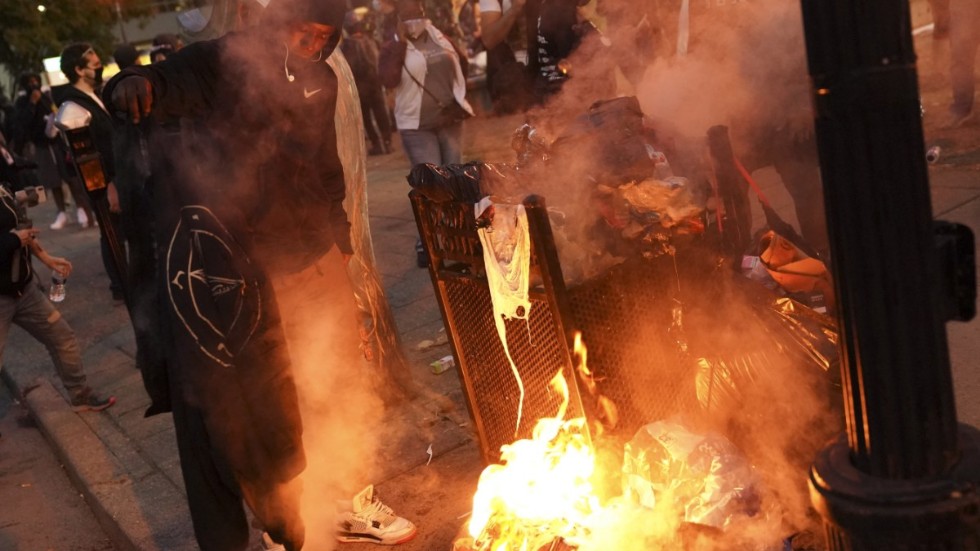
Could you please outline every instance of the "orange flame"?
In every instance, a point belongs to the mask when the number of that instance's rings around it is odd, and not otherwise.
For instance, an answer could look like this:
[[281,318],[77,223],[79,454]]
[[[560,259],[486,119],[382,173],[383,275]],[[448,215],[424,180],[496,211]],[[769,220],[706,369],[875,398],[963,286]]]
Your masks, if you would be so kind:
[[475,549],[494,551],[535,551],[557,538],[574,538],[585,524],[585,520],[599,506],[590,480],[595,470],[595,455],[586,427],[585,419],[581,417],[565,421],[569,397],[567,382],[560,372],[549,382],[553,390],[562,396],[562,403],[555,417],[539,419],[532,433],[532,438],[520,440],[501,448],[502,464],[489,466],[482,472],[474,500],[473,513],[468,526],[469,533],[474,539]]

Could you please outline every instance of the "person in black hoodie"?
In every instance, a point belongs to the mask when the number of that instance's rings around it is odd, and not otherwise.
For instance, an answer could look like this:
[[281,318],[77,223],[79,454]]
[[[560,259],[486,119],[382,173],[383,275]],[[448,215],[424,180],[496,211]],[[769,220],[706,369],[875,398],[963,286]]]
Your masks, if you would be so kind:
[[[57,99],[60,105],[67,101],[71,101],[86,109],[92,115],[90,130],[101,158],[107,184],[107,192],[109,220],[114,227],[116,234],[122,237],[119,199],[115,183],[115,166],[113,150],[113,122],[98,93],[102,85],[103,66],[99,57],[90,44],[84,43],[76,43],[68,46],[61,52],[60,67],[70,84]],[[110,281],[110,289],[113,299],[119,301],[124,299],[122,267],[116,266],[108,240],[102,230],[101,235],[101,249],[103,264]]]
[[55,365],[57,373],[68,393],[71,406],[76,411],[102,411],[115,403],[115,397],[100,398],[87,384],[79,345],[71,328],[43,291],[33,269],[31,259],[34,255],[46,266],[66,277],[71,273],[72,264],[64,258],[51,256],[41,245],[37,238],[38,230],[21,224],[17,212],[16,190],[13,185],[17,171],[24,167],[23,160],[15,159],[5,146],[5,141],[0,134],[0,356],[5,345],[11,324],[16,324],[40,341],[48,350]]
[[[313,280],[328,252],[336,247],[346,261],[352,253],[349,223],[342,204],[345,194],[344,171],[338,153],[334,118],[338,92],[337,77],[326,61],[339,42],[346,4],[343,0],[272,0],[255,28],[188,45],[159,63],[124,70],[107,83],[102,97],[135,124],[148,117],[180,117],[184,129],[168,176],[151,166],[161,288],[172,344],[168,348],[169,389],[183,473],[197,541],[203,551],[246,549],[249,539],[247,518],[241,504],[243,498],[270,539],[296,551],[305,543],[305,529],[299,510],[299,477],[306,465],[297,390],[284,327],[294,312],[279,311],[274,283],[289,275],[310,273]],[[380,521],[365,538],[394,543],[415,534],[412,524],[396,517]],[[311,305],[327,290],[310,288]],[[329,367],[337,358],[322,358]]]

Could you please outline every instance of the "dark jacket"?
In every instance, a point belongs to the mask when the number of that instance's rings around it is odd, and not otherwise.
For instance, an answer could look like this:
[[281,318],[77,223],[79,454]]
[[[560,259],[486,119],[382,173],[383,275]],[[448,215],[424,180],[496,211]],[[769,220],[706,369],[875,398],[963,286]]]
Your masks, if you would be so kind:
[[148,78],[154,89],[154,115],[183,118],[192,130],[185,136],[178,176],[191,184],[200,201],[217,211],[219,218],[228,220],[237,238],[269,272],[300,270],[336,244],[342,253],[352,253],[347,216],[341,204],[345,196],[344,172],[337,150],[334,116],[337,96],[337,79],[326,62],[294,61],[286,71],[285,49],[281,43],[271,43],[258,33],[231,33],[220,39],[192,44],[157,64],[128,68],[107,83],[103,96],[107,102],[119,80],[136,74]]
[[[231,468],[247,496],[256,496],[297,475],[305,467],[298,402],[272,278],[305,268],[336,245],[344,253],[352,252],[347,217],[342,205],[345,194],[344,171],[338,154],[334,116],[337,98],[337,78],[324,58],[312,61],[286,57],[285,45],[269,40],[269,34],[256,30],[191,44],[154,65],[129,67],[107,83],[102,97],[108,103],[120,82],[138,75],[150,80],[153,92],[153,117],[181,118],[181,138],[162,145],[150,140],[150,152],[159,146],[174,147],[165,166],[152,154],[154,219],[157,240],[158,276],[170,336],[171,379],[178,381],[181,391],[171,397],[200,407],[212,452]],[[226,520],[209,519],[211,525],[234,524]]]
[[381,84],[378,75],[379,46],[371,37],[363,33],[357,33],[349,36],[342,41],[340,47],[350,67],[357,86],[359,90],[364,90],[380,88]]
[[55,96],[59,106],[67,101],[71,101],[88,110],[92,115],[92,119],[90,123],[90,129],[97,148],[101,156],[107,183],[114,181],[115,176],[113,146],[113,121],[109,113],[90,96],[73,86],[68,86],[63,88],[59,94]]
[[[17,229],[18,223],[14,199],[12,195],[13,189],[7,185],[0,185],[0,294],[5,295],[19,296],[33,277],[33,269],[31,263],[31,254],[29,249],[21,246],[20,239],[11,230]],[[6,179],[8,170],[2,156],[0,162],[5,168],[0,170],[0,178]]]
[[39,145],[46,145],[51,141],[45,134],[46,123],[45,116],[52,113],[53,101],[49,93],[42,93],[41,98],[36,104],[32,104],[27,94],[19,96],[15,102],[13,128],[16,133],[12,136],[13,148],[17,153],[23,153],[24,146],[29,142]]

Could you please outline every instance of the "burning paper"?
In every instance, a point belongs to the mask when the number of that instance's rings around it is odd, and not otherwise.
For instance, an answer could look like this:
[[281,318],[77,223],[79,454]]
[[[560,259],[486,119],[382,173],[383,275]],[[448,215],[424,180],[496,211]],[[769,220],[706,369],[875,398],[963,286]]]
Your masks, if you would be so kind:
[[520,440],[501,448],[502,464],[489,466],[481,475],[468,528],[472,542],[466,544],[475,551],[504,551],[537,550],[558,539],[574,540],[584,535],[587,518],[600,507],[591,482],[595,469],[595,456],[583,417],[564,421],[568,400],[567,383],[560,373],[550,382],[553,390],[562,394],[564,400],[555,417],[539,420],[530,439]]
[[724,529],[738,516],[752,516],[758,512],[759,499],[756,493],[756,478],[751,467],[733,444],[722,436],[714,434],[701,435],[691,432],[681,424],[669,421],[659,421],[642,427],[627,445],[623,467],[624,493],[649,509],[656,507],[658,499],[672,499],[686,522]]

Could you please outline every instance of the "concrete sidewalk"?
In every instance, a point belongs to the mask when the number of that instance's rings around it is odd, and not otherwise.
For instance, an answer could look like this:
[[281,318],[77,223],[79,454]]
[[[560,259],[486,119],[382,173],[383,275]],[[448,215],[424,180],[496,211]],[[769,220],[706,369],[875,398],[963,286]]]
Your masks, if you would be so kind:
[[[72,414],[43,347],[18,328],[10,333],[4,359],[3,380],[24,400],[119,550],[179,551],[196,549],[177,454],[171,415],[142,416],[149,402],[134,364],[135,343],[125,307],[112,302],[100,260],[97,230],[71,226],[57,232],[46,229],[55,214],[51,203],[30,210],[49,249],[72,260],[76,270],[68,286],[68,298],[60,307],[80,338],[88,374],[95,389],[118,396],[118,404],[101,414]],[[417,539],[399,548],[408,551],[448,550],[470,507],[470,501],[482,466],[458,380],[452,373],[433,375],[427,363],[451,353],[448,344],[416,351],[417,342],[436,339],[443,326],[427,271],[415,267],[416,227],[407,196],[408,162],[400,152],[368,159],[370,220],[378,263],[416,381],[438,394],[451,397],[457,410],[443,413],[434,402],[416,401],[389,413],[398,419],[395,425],[414,428],[395,435],[383,461],[387,466],[377,483],[386,503],[421,526]],[[965,223],[980,233],[980,149],[963,133],[940,136],[947,157],[932,169],[933,204],[937,217]],[[980,376],[975,367],[980,351],[980,322],[949,325],[960,421],[980,426]],[[520,122],[519,117],[476,119],[467,123],[467,158],[511,162],[510,135]],[[790,198],[770,172],[757,175],[780,212],[791,212]]]

